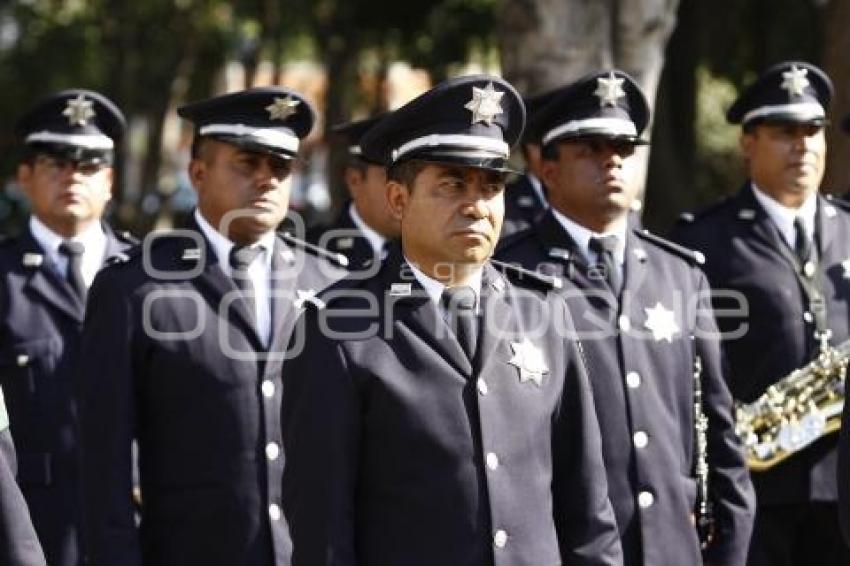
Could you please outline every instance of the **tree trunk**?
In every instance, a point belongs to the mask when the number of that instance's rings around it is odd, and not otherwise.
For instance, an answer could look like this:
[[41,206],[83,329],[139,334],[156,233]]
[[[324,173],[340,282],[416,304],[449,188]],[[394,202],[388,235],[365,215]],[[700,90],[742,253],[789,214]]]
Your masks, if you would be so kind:
[[[667,41],[675,26],[678,0],[505,0],[501,8],[499,32],[503,71],[506,78],[524,94],[533,94],[568,83],[591,71],[614,67],[620,68],[633,76],[646,94],[652,109],[664,61],[664,53]],[[646,171],[648,152],[642,151],[637,154],[642,157],[644,177]]]
[[828,192],[839,194],[846,193],[850,187],[850,137],[840,129],[840,121],[850,113],[850,67],[847,63],[847,55],[850,51],[850,35],[846,30],[846,25],[850,18],[850,0],[830,0],[825,18],[823,67],[836,86],[836,97],[833,102],[831,116],[835,125],[827,130],[828,152],[826,174],[823,185]]

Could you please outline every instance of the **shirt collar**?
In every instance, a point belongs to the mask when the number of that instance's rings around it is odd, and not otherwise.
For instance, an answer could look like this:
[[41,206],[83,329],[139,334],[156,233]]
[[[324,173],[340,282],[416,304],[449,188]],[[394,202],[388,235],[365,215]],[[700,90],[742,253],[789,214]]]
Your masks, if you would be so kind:
[[526,174],[528,180],[538,200],[539,204],[545,208],[548,207],[548,203],[543,187],[541,180],[532,173],[527,171]]
[[376,256],[380,256],[383,251],[383,246],[386,240],[383,236],[370,227],[362,218],[356,208],[356,207],[353,201],[349,207],[349,214],[354,224],[367,240]]
[[58,250],[60,245],[67,240],[78,242],[83,244],[86,256],[91,252],[97,253],[100,260],[105,252],[107,239],[100,222],[92,222],[86,230],[70,238],[65,238],[52,231],[34,215],[30,215],[29,228],[34,238],[47,254],[53,257],[58,257]]
[[762,191],[756,184],[752,182],[753,194],[757,201],[777,227],[787,242],[793,247],[796,236],[793,223],[796,217],[800,217],[802,221],[808,237],[812,239],[815,229],[815,219],[817,208],[817,193],[812,193],[797,209],[786,207]]
[[[405,256],[405,260],[410,267],[414,276],[425,290],[429,297],[435,304],[440,305],[442,294],[446,286],[441,282],[427,275]],[[467,285],[472,288],[476,296],[476,304],[480,297],[483,269],[483,267],[472,273]]]
[[[230,276],[232,271],[230,267],[229,258],[230,253],[235,243],[213,228],[200,212],[197,207],[194,212],[194,217],[202,232],[209,242],[213,251],[218,259],[219,264],[226,275]],[[274,250],[275,234],[273,229],[262,235],[258,241],[251,245],[250,247],[262,246],[265,253],[262,254],[264,263],[267,267],[271,265],[272,250]]]
[[553,208],[552,209],[553,215],[565,230],[576,243],[580,251],[588,262],[597,260],[590,254],[589,243],[591,238],[612,235],[617,236],[617,247],[614,252],[614,258],[618,265],[624,264],[626,239],[627,233],[627,218],[624,216],[620,222],[611,230],[601,234],[594,232],[572,220]]

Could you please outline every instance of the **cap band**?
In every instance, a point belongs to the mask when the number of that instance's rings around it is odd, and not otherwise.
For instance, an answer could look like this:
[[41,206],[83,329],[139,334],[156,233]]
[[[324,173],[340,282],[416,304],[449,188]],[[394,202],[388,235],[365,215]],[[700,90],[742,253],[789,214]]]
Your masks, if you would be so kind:
[[114,149],[114,143],[112,139],[107,136],[100,134],[68,134],[46,131],[30,133],[25,139],[25,143],[53,143],[69,145],[91,150],[110,150]]
[[395,162],[403,156],[416,150],[424,148],[450,147],[454,148],[479,150],[490,153],[502,158],[507,158],[510,154],[510,146],[502,140],[487,137],[458,134],[433,134],[423,137],[414,139],[392,151],[391,160]]
[[298,137],[284,130],[273,128],[259,128],[247,126],[243,124],[208,124],[199,128],[199,135],[226,135],[238,137],[246,137],[251,138],[264,145],[285,150],[294,154],[298,151],[300,141]]
[[802,102],[798,103],[762,106],[752,110],[743,116],[741,123],[744,124],[754,119],[769,117],[775,115],[793,115],[797,116],[803,120],[812,120],[825,118],[825,111],[822,105],[817,102]]
[[618,136],[631,136],[636,137],[638,133],[633,122],[625,119],[607,117],[609,118],[593,118],[569,121],[551,130],[544,135],[542,141],[544,146],[557,138],[567,134],[579,133],[583,130],[590,130],[603,131],[607,134]]

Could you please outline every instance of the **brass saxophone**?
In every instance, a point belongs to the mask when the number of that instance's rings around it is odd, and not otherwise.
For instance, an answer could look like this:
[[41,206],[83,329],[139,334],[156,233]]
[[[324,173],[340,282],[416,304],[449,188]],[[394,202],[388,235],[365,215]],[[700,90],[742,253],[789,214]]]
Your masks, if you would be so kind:
[[694,436],[696,451],[694,470],[697,488],[697,496],[695,514],[695,524],[701,547],[704,551],[712,541],[714,534],[714,520],[713,507],[709,497],[709,472],[707,430],[709,426],[707,417],[703,409],[702,376],[702,361],[698,355],[694,360],[693,376],[694,380]]
[[748,466],[753,471],[758,472],[770,469],[822,437],[839,430],[844,401],[847,367],[850,360],[850,339],[835,347],[828,345],[828,336],[822,338],[818,356],[806,366],[795,370],[771,386],[757,399],[750,403],[736,402],[736,432],[744,444]]

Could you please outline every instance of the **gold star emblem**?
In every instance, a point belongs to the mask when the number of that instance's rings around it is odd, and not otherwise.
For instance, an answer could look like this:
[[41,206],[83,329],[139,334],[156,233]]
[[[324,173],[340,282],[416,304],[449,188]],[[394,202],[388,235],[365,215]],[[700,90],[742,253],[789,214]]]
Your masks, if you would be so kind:
[[85,126],[91,118],[95,117],[96,114],[93,109],[93,102],[85,98],[81,93],[75,99],[71,99],[66,102],[66,107],[61,114],[67,117],[70,125],[76,125]]
[[520,376],[520,383],[524,383],[528,381],[533,381],[539,388],[542,384],[543,376],[549,371],[544,359],[542,350],[536,347],[528,338],[524,338],[522,342],[512,342],[511,347],[513,351],[513,356],[508,363],[513,365],[518,368]]
[[810,86],[810,82],[806,77],[809,70],[799,68],[795,65],[792,65],[790,70],[782,73],[783,81],[780,87],[789,93],[789,97],[803,97],[805,87]]
[[607,77],[597,77],[597,88],[593,94],[599,99],[600,107],[616,107],[619,99],[626,96],[622,86],[625,80],[617,77],[612,70]]
[[495,117],[503,112],[500,102],[501,98],[504,96],[504,92],[500,92],[495,90],[492,82],[486,85],[483,89],[473,86],[473,98],[464,107],[472,112],[472,124],[483,122],[491,126]]
[[275,97],[273,103],[265,107],[265,109],[269,114],[270,120],[284,120],[296,113],[296,108],[300,103],[300,101],[292,98],[288,94],[285,98]]
[[644,323],[644,327],[652,332],[655,341],[665,340],[671,343],[673,338],[680,330],[676,323],[674,311],[666,309],[659,301],[653,308],[644,308],[647,318]]

